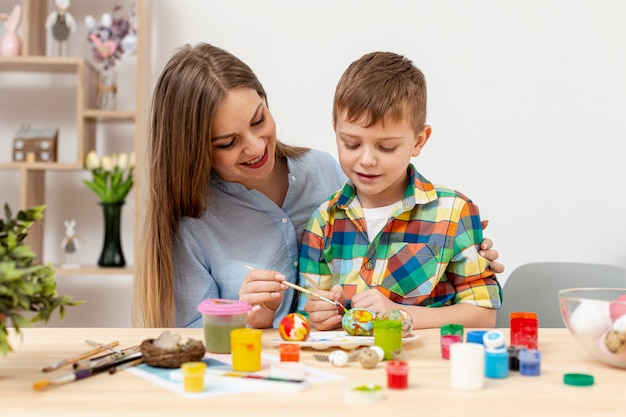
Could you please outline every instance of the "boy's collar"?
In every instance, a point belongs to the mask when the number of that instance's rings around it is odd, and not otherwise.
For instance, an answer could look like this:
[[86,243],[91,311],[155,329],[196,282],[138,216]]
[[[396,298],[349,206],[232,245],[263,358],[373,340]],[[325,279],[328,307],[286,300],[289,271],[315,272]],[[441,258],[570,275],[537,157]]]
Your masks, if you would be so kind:
[[[402,207],[403,211],[411,210],[416,204],[426,204],[437,199],[437,193],[434,185],[419,173],[412,163],[407,167],[407,173],[409,177],[409,182],[405,190],[402,200]],[[348,179],[337,196],[337,205],[339,208],[346,209],[350,206],[356,195],[356,189],[353,183]]]

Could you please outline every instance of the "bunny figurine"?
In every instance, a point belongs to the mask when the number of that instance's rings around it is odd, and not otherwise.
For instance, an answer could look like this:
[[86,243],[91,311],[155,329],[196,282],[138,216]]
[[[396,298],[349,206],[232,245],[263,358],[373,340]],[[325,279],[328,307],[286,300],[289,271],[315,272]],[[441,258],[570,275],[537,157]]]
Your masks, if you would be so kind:
[[75,255],[79,247],[79,243],[78,238],[75,233],[75,228],[76,222],[73,218],[72,220],[64,220],[65,230],[65,236],[62,241],[61,246],[65,254],[65,262],[62,266],[65,268],[77,268],[80,266],[74,262],[73,262]]
[[0,42],[0,56],[19,56],[21,52],[21,42],[17,34],[17,31],[20,23],[21,13],[21,6],[17,3],[13,8],[11,14],[0,13],[0,19],[2,20],[7,31]]

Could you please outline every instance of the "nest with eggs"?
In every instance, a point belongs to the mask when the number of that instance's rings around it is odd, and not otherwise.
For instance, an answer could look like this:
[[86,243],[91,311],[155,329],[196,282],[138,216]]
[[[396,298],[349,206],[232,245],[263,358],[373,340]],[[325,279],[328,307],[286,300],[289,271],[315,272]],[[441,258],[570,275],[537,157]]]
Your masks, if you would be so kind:
[[179,368],[184,362],[192,362],[201,360],[204,356],[206,351],[204,344],[200,341],[192,339],[183,339],[178,335],[165,331],[156,339],[147,339],[142,342],[140,346],[143,358],[145,363],[151,366],[166,368]]

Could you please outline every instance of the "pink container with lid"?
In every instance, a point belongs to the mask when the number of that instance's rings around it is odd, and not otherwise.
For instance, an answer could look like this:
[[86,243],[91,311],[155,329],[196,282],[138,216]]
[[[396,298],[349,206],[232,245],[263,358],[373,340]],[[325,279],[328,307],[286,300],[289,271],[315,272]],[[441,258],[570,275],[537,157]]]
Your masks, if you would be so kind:
[[231,329],[246,328],[246,320],[247,314],[251,309],[251,305],[244,301],[224,299],[206,299],[199,304],[197,310],[202,314],[204,331],[205,345],[207,352],[218,353],[231,353],[230,336]]

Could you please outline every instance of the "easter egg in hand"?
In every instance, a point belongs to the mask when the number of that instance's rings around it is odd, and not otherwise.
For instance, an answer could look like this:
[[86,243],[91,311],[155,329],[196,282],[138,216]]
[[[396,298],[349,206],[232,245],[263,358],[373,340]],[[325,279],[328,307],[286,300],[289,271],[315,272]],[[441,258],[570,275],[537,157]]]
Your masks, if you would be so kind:
[[342,327],[349,335],[356,336],[373,336],[373,326],[376,316],[374,312],[365,308],[352,308],[343,315],[342,322]]
[[310,334],[310,329],[311,329],[309,320],[301,314],[297,313],[288,313],[281,321],[279,325],[279,332],[282,339],[286,341],[303,341],[307,340]]

